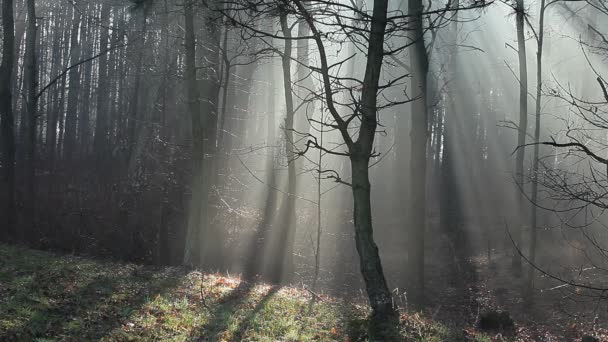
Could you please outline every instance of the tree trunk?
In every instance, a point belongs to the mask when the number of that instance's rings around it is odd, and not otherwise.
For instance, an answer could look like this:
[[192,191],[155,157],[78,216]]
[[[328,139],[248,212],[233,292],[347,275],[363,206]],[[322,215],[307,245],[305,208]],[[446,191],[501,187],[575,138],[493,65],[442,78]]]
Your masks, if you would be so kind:
[[[96,117],[94,141],[94,153],[98,163],[102,160],[104,160],[107,153],[108,126],[109,116],[108,98],[109,94],[109,80],[108,55],[105,54],[99,57],[99,74],[97,92],[97,98]],[[103,2],[101,12],[101,19],[102,27],[100,27],[101,32],[100,37],[100,51],[107,49],[110,38],[108,26],[110,21],[110,5]]]
[[27,125],[26,148],[26,169],[25,167],[26,187],[25,204],[27,215],[27,229],[33,229],[35,210],[34,202],[35,184],[35,169],[36,133],[36,76],[36,32],[37,30],[36,21],[35,0],[27,0],[27,29],[25,59],[24,83],[25,87],[25,101]]
[[218,105],[220,94],[220,34],[219,27],[221,20],[216,3],[211,1],[208,8],[203,9],[204,17],[203,25],[205,38],[202,42],[201,58],[205,65],[203,69],[204,75],[200,85],[199,93],[201,98],[200,112],[203,128],[203,134],[206,144],[203,151],[207,158],[203,165],[203,173],[204,181],[201,188],[202,196],[202,203],[201,234],[202,246],[201,263],[207,267],[218,269],[223,266],[223,244],[225,240],[222,236],[222,232],[217,225],[212,224],[216,214],[214,196],[210,195],[213,186],[217,185],[215,181],[218,170]]
[[[319,149],[317,162],[318,166],[317,177],[317,206],[317,219],[315,251],[314,255],[315,257],[315,261],[313,279],[312,289],[316,290],[320,271],[321,259],[322,224],[322,179],[323,151]],[[321,125],[319,134],[320,136],[320,144],[323,144],[324,133],[323,126]],[[321,122],[324,123],[323,109],[321,112]]]
[[[47,109],[46,128],[46,154],[49,168],[52,173],[55,168],[55,163],[57,147],[57,128],[59,116],[60,104],[60,98],[63,88],[60,89],[61,82],[59,82],[49,89],[49,101],[53,104]],[[53,52],[51,74],[56,75],[60,72],[59,70],[63,63],[63,59],[62,58],[67,48],[62,50],[64,43],[63,36],[63,32],[68,30],[64,30],[65,24],[67,20],[64,15],[56,14],[54,16],[54,24],[57,28],[54,33],[53,38]]]
[[218,137],[218,148],[224,152],[225,152],[225,139],[224,137],[226,126],[227,103],[231,76],[231,67],[230,61],[228,57],[228,42],[229,30],[225,26],[222,47],[223,71],[222,101],[221,102],[222,106]]
[[422,14],[423,10],[422,0],[409,0],[408,5],[408,11],[413,17],[409,27],[410,38],[413,43],[413,50],[410,54],[410,66],[412,70],[411,87],[414,97],[418,99],[412,103],[410,140],[411,144],[410,181],[410,229],[408,249],[408,268],[413,279],[411,279],[410,300],[417,304],[422,304],[424,300],[424,247],[426,224],[426,184],[428,119],[427,106],[427,86],[428,60],[424,38]]
[[[532,207],[530,233],[530,261],[533,265],[536,261],[537,241],[537,217],[538,183],[540,136],[541,114],[542,86],[543,82],[542,77],[542,63],[544,35],[544,20],[546,4],[546,0],[541,0],[541,7],[539,21],[537,48],[537,78],[536,101],[535,107],[536,115],[535,122],[533,166],[532,171],[532,192],[531,197]],[[526,296],[528,297],[530,304],[532,301],[532,294],[534,282],[534,268],[531,264],[528,269],[527,290]]]
[[387,322],[395,313],[392,304],[392,298],[385,279],[378,250],[373,237],[372,212],[370,197],[371,187],[369,180],[369,161],[371,157],[377,125],[377,98],[384,53],[384,42],[387,17],[388,0],[375,0],[374,4],[364,80],[361,97],[361,110],[362,118],[358,140],[352,145],[351,152],[352,187],[354,203],[355,241],[359,255],[361,271],[366,284],[367,292],[376,322]]
[[[451,257],[456,267],[451,268],[451,279],[456,282],[467,281],[469,275],[472,275],[470,264],[468,261],[471,250],[466,232],[464,228],[464,217],[462,201],[467,195],[463,194],[470,186],[460,186],[458,175],[468,171],[469,161],[464,159],[464,153],[472,144],[470,136],[473,130],[470,126],[470,119],[473,114],[469,109],[461,105],[459,100],[463,95],[460,91],[465,80],[457,62],[459,58],[458,39],[459,25],[457,12],[452,19],[450,38],[452,45],[449,54],[448,69],[451,77],[448,81],[449,86],[447,95],[443,134],[443,147],[441,155],[440,206],[440,222],[442,230],[447,236]],[[461,2],[455,1],[454,6],[458,7]]]
[[138,124],[138,120],[140,120],[141,92],[142,84],[143,60],[146,43],[147,18],[147,8],[145,4],[141,16],[141,25],[135,29],[141,29],[141,34],[134,38],[133,51],[135,55],[133,60],[135,72],[132,91],[128,109],[128,124],[127,129],[128,153],[127,160],[130,169],[133,169],[133,166],[136,162],[138,157],[135,152],[137,146],[139,129],[142,124]]
[[396,313],[392,305],[392,297],[385,280],[378,249],[373,239],[372,211],[370,198],[371,186],[369,180],[369,163],[372,153],[377,125],[377,99],[379,88],[379,81],[383,65],[385,33],[387,22],[388,0],[374,0],[365,71],[359,106],[361,121],[357,140],[353,141],[347,126],[335,106],[332,90],[332,84],[329,73],[329,65],[324,44],[311,16],[301,1],[294,1],[299,11],[305,14],[305,18],[310,28],[317,46],[320,59],[320,67],[324,90],[324,94],[328,109],[336,123],[341,135],[349,149],[352,174],[352,187],[354,203],[355,240],[359,257],[361,271],[372,310],[373,322],[379,336],[386,336],[387,331],[381,327],[392,320]]
[[359,255],[360,267],[366,286],[367,292],[374,315],[379,320],[383,320],[394,313],[392,305],[392,299],[385,279],[377,246],[374,240],[373,235],[371,200],[371,185],[369,181],[369,158],[362,154],[356,154],[351,157],[352,181],[352,189],[354,201],[354,209],[355,239],[357,251]]
[[[82,94],[80,95],[81,101],[79,104],[78,127],[78,133],[79,151],[80,156],[84,157],[88,156],[90,148],[90,117],[91,109],[90,104],[92,89],[92,83],[95,78],[100,79],[93,68],[93,61],[83,64],[83,69]],[[102,28],[93,24],[93,16],[87,17],[85,33],[82,38],[83,44],[83,52],[80,54],[86,58],[94,55],[95,47],[95,42],[97,38],[97,32]],[[88,10],[95,10],[97,6],[89,5]],[[94,11],[96,17],[100,14],[96,11]],[[85,27],[83,22],[83,28]]]
[[2,30],[3,34],[2,55],[2,62],[0,66],[0,114],[2,141],[3,166],[4,172],[3,179],[6,183],[6,221],[6,231],[0,231],[0,238],[9,238],[14,236],[15,214],[15,141],[14,132],[13,99],[11,86],[13,78],[15,47],[15,36],[14,23],[13,0],[3,0],[2,5]]
[[[524,205],[523,187],[524,167],[525,150],[523,147],[526,142],[526,136],[528,123],[527,110],[527,96],[528,91],[526,50],[524,26],[525,24],[525,13],[524,0],[516,0],[516,24],[518,44],[519,69],[520,95],[520,114],[518,130],[518,144],[519,148],[516,155],[516,166],[515,175],[517,184],[521,187],[518,203],[519,208],[518,217],[518,225],[515,229],[514,234],[514,240],[518,248],[521,248],[523,228],[522,225],[525,214]],[[517,251],[514,251],[512,261],[512,268],[516,276],[521,274],[521,257]]]
[[188,110],[191,118],[192,140],[192,195],[189,213],[186,242],[184,253],[184,263],[188,265],[200,264],[200,260],[202,243],[201,238],[201,214],[203,203],[203,197],[202,193],[203,183],[204,142],[203,129],[201,118],[199,94],[196,76],[196,39],[194,31],[194,11],[192,1],[188,1],[184,6],[185,26],[185,67],[184,76],[186,83],[187,100]]
[[[310,71],[309,55],[310,51],[309,43],[308,39],[297,39],[297,67],[298,97],[302,99],[308,99],[310,93],[310,89],[314,88],[312,77],[309,73]],[[308,119],[314,112],[314,108],[313,103],[307,103],[297,111],[299,112],[294,114],[294,127],[297,131],[305,134],[309,132],[310,126]],[[302,38],[310,36],[310,30],[306,22],[302,20],[298,25],[298,36]],[[299,149],[302,149],[305,140],[303,139],[303,143],[299,145]]]
[[[76,147],[76,131],[78,116],[78,104],[80,89],[80,78],[79,67],[74,67],[69,72],[69,82],[67,108],[65,123],[64,148],[64,158],[69,161],[72,160],[74,151]],[[70,57],[69,64],[72,65],[76,64],[80,59],[80,47],[78,39],[79,35],[79,29],[81,21],[81,16],[79,12],[73,9],[74,15],[72,23],[70,46]]]
[[[245,277],[250,278],[260,273],[263,265],[260,261],[264,260],[264,253],[270,245],[268,242],[270,238],[271,227],[276,213],[278,192],[277,191],[277,182],[276,171],[274,166],[275,154],[274,148],[269,148],[269,154],[267,157],[265,169],[269,171],[266,178],[266,195],[264,203],[264,210],[259,224],[255,233],[251,239],[251,243],[249,247],[244,273]],[[275,89],[272,83],[269,83],[267,91],[268,114],[267,121],[267,145],[271,146],[276,142],[275,131],[276,127],[275,110]],[[270,67],[267,72],[271,81],[274,77],[274,67]]]
[[293,258],[295,239],[296,222],[295,205],[295,198],[297,189],[295,164],[294,143],[294,106],[291,71],[292,43],[291,39],[292,35],[287,20],[287,13],[283,11],[280,16],[280,23],[283,35],[286,38],[282,57],[283,85],[286,106],[284,130],[285,144],[285,150],[288,166],[287,193],[282,203],[281,214],[281,223],[278,228],[279,230],[276,246],[277,250],[272,260],[277,263],[273,271],[272,280],[276,282],[285,279],[289,279],[289,276],[293,270]]

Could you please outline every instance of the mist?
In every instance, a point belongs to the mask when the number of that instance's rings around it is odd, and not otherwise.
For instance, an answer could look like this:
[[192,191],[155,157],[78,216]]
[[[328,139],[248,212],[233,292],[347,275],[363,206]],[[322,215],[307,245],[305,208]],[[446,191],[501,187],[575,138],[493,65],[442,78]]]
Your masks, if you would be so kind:
[[607,336],[608,246],[608,153],[608,3],[602,0],[428,1],[349,0],[321,1],[242,0],[132,0],[2,0],[2,63],[0,69],[1,174],[0,183],[0,241],[6,244],[118,262],[179,267],[251,281],[304,289],[315,301],[324,296],[365,307],[371,325],[370,340],[400,340],[385,334],[387,323],[416,312],[448,326],[485,328],[485,319],[504,312],[519,328],[505,333],[502,325],[489,329],[522,340],[577,340]]

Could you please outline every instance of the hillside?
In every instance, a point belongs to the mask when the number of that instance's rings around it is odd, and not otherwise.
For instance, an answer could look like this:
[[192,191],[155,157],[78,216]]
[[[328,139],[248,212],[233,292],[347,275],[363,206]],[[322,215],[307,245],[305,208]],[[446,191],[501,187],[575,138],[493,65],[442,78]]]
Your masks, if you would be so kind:
[[[314,296],[306,289],[273,286],[243,281],[238,278],[187,271],[182,268],[165,268],[97,261],[71,256],[64,256],[12,246],[0,245],[0,340],[17,341],[31,340],[40,341],[82,341],[86,340],[119,341],[159,340],[166,341],[196,340],[201,341],[309,341],[348,341],[369,340],[365,308],[322,296],[311,302]],[[482,336],[433,323],[417,314],[402,314],[400,323],[395,328],[395,340],[442,341],[489,340]]]

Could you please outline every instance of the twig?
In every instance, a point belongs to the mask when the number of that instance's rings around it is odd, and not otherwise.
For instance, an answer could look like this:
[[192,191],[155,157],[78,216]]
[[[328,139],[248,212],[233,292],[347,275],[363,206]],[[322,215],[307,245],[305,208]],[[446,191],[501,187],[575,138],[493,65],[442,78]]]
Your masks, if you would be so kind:
[[80,61],[72,65],[67,68],[61,73],[54,78],[35,96],[36,99],[40,98],[46,90],[47,90],[59,80],[65,76],[70,70],[79,66],[87,62],[91,61],[104,55],[116,49],[127,46],[129,44],[120,44],[111,47],[93,56]]
[[328,302],[324,299],[319,295],[311,290],[307,287],[304,287],[304,289],[308,291],[312,296],[320,301],[326,302]]
[[253,172],[243,161],[237,154],[236,156],[237,158],[241,164],[250,174],[255,179],[262,184],[267,186],[269,188],[279,192],[290,197],[295,197],[293,198],[301,200],[314,204],[316,204],[316,202],[306,198],[293,194],[291,194],[271,185],[267,184],[256,175]]
[[564,284],[585,289],[594,291],[598,291],[602,293],[608,291],[608,288],[602,288],[578,283],[561,278],[546,271],[538,266],[534,263],[529,260],[523,253],[518,245],[514,241],[506,221],[505,222],[505,227],[508,235],[517,253],[532,267],[542,274],[550,278],[558,281]]

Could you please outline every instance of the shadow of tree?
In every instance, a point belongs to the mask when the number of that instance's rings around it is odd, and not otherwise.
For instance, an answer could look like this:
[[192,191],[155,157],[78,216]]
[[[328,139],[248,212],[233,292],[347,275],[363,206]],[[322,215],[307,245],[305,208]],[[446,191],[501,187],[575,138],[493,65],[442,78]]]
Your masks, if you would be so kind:
[[[44,337],[65,340],[98,340],[114,329],[118,327],[135,311],[156,295],[165,293],[178,284],[184,275],[182,271],[176,271],[159,277],[155,271],[141,266],[122,267],[114,271],[106,265],[102,267],[93,263],[71,262],[58,259],[47,259],[44,265],[41,260],[14,257],[0,263],[0,279],[2,280],[0,306],[0,340],[24,341]],[[7,266],[12,261],[16,267]]]
[[222,297],[212,305],[215,307],[210,308],[210,314],[211,320],[204,325],[197,331],[191,332],[191,340],[200,341],[215,340],[216,335],[224,331],[225,331],[231,317],[238,309],[241,304],[251,295],[252,291],[255,287],[254,283],[243,281],[241,281],[237,288],[233,289],[228,295]]
[[259,312],[273,297],[279,290],[279,287],[273,286],[267,293],[262,296],[261,300],[259,300],[253,309],[247,313],[247,315],[239,322],[238,327],[234,336],[234,340],[238,341],[242,340],[244,334],[249,327],[250,323]]

